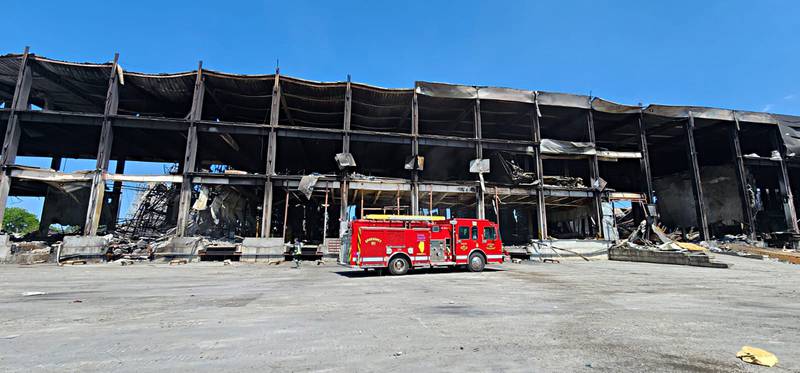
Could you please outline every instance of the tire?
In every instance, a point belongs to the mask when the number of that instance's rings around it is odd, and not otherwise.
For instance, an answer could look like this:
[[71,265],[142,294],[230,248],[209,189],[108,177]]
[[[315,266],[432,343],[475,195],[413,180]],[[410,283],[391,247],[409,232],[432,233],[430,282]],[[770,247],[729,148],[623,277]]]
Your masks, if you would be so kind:
[[404,275],[409,271],[410,267],[410,263],[405,257],[401,256],[397,256],[390,260],[388,267],[388,270],[390,274],[395,276]]
[[467,268],[471,272],[481,272],[485,267],[485,260],[483,256],[478,253],[472,253],[469,257]]

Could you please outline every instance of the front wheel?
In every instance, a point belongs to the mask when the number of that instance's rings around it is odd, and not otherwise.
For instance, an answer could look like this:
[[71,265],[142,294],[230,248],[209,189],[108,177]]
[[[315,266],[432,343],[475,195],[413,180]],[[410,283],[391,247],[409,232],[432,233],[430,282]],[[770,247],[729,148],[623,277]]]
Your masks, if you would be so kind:
[[388,268],[391,275],[405,275],[408,271],[410,267],[410,264],[408,260],[401,256],[398,256],[390,260]]
[[484,269],[485,265],[485,259],[480,253],[474,253],[470,255],[467,267],[470,272],[480,272]]

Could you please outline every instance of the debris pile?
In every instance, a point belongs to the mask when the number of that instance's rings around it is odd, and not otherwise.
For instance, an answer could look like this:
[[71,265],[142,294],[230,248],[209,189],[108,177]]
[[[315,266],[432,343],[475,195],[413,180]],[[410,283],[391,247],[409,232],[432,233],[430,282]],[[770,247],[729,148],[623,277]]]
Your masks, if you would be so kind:
[[38,264],[50,262],[52,250],[50,246],[45,241],[27,241],[25,242],[16,242],[11,245],[11,254],[7,260],[9,263],[29,265],[32,264]]
[[579,177],[557,176],[544,176],[543,179],[546,186],[568,187],[571,188],[586,188],[583,179]]
[[644,219],[635,231],[626,239],[613,246],[609,249],[608,254],[610,260],[642,262],[696,266],[718,268],[729,268],[728,264],[712,261],[707,247],[692,243],[672,240],[661,228],[654,224],[650,224]]
[[149,183],[145,189],[140,191],[132,206],[128,217],[119,223],[114,233],[118,236],[130,238],[137,237],[155,237],[163,235],[173,228],[174,205],[179,197],[180,189],[179,185],[162,183]]

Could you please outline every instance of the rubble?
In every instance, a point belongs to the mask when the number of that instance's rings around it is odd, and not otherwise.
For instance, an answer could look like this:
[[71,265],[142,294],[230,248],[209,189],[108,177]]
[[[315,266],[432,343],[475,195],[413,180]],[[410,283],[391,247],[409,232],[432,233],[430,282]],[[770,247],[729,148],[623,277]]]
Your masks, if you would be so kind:
[[545,175],[543,179],[546,186],[570,187],[573,188],[586,188],[583,179],[579,177],[555,176],[549,176]]
[[643,220],[635,231],[627,238],[608,249],[608,260],[657,263],[719,268],[728,268],[729,264],[712,261],[711,256],[706,247],[701,246],[694,243],[675,241],[668,236],[657,226]]

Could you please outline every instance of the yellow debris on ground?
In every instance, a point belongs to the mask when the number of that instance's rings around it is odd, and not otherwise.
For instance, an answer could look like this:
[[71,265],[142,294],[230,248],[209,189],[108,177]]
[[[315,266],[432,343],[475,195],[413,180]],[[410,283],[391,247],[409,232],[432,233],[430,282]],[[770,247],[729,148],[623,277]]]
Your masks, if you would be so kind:
[[707,251],[707,249],[706,248],[696,244],[685,242],[674,242],[680,247],[689,251]]
[[747,363],[771,367],[778,363],[777,357],[773,354],[765,350],[758,348],[747,346],[743,346],[736,356],[743,361]]

